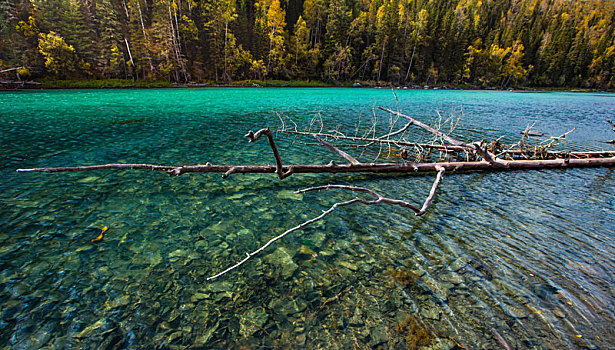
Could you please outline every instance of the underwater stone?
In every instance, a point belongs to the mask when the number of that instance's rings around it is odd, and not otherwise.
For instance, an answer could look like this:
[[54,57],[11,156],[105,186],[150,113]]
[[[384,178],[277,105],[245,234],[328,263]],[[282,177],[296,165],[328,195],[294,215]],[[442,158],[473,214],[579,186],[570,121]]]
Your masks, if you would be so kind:
[[357,307],[355,307],[354,313],[352,317],[349,320],[349,325],[352,326],[358,327],[359,326],[363,326],[364,324],[363,318],[361,310]]
[[435,304],[429,307],[425,307],[421,309],[420,314],[424,317],[433,320],[437,320],[439,319],[439,315],[440,313],[438,309],[435,305]]
[[323,250],[319,252],[319,256],[320,255],[324,257],[334,256],[336,253],[332,250],[330,250],[326,249],[328,250]]
[[421,347],[422,350],[444,350],[461,349],[453,340],[444,338],[439,338],[429,346]]
[[307,308],[306,302],[299,298],[297,299],[274,299],[269,303],[269,307],[277,312],[280,312],[286,315],[290,315],[298,313],[303,311]]
[[236,194],[235,194],[227,198],[227,200],[232,200],[239,199],[243,198],[246,194],[247,193],[241,192]]
[[559,318],[565,318],[566,316],[564,312],[558,309],[555,309],[553,312],[554,315]]
[[204,239],[198,241],[194,244],[196,249],[203,250],[207,250],[209,247],[209,243]]
[[107,326],[105,318],[97,321],[93,324],[87,327],[80,332],[74,335],[74,337],[79,338],[87,338],[95,334],[101,333],[100,329],[105,329]]
[[314,253],[314,251],[309,247],[305,245],[302,245],[299,249],[297,254],[299,258],[308,259],[306,258],[311,258]]
[[442,280],[449,282],[455,285],[459,285],[463,283],[464,281],[462,277],[458,274],[454,272],[449,272],[441,276]]
[[174,251],[170,253],[169,252],[169,257],[172,258],[178,257],[182,257],[187,255],[187,252],[180,249],[178,249]]
[[203,346],[206,344],[217,329],[219,325],[219,321],[216,321],[215,325],[211,327],[209,327],[203,332],[196,337],[194,344],[196,346]]
[[510,305],[506,305],[507,308],[510,315],[518,319],[523,319],[528,317],[528,312],[524,309],[516,306]]
[[117,298],[116,298],[110,302],[108,304],[110,308],[115,308],[125,306],[129,304],[130,302],[130,298],[128,295],[124,295],[124,296]]
[[13,299],[8,301],[2,306],[1,319],[1,320],[6,321],[12,320],[16,318],[21,310],[23,306],[23,304],[18,301]]
[[293,260],[291,256],[286,249],[282,247],[278,247],[274,253],[269,254],[266,258],[270,263],[278,266],[281,270],[281,276],[285,279],[292,277],[298,266]]
[[263,327],[267,321],[269,317],[263,307],[256,307],[247,311],[240,316],[240,334],[245,337],[251,336],[255,333],[261,329],[257,327]]
[[337,240],[336,243],[336,248],[339,250],[346,250],[351,248],[352,246],[351,242],[344,240]]
[[167,340],[167,343],[170,344],[174,342],[183,336],[181,331],[177,331],[173,333],[172,333]]
[[217,293],[214,298],[216,302],[219,302],[225,299],[232,299],[233,297],[233,293],[228,291],[227,292]]
[[300,201],[303,200],[303,194],[299,193],[295,193],[294,191],[288,190],[283,190],[278,193],[277,196],[280,199],[291,199]]
[[463,258],[459,258],[455,260],[449,265],[449,268],[453,271],[458,271],[467,266],[467,262],[462,259]]
[[177,309],[172,309],[174,310],[171,310],[169,317],[167,321],[170,323],[174,322],[181,314]]
[[194,302],[195,302],[202,300],[207,299],[211,296],[210,295],[209,293],[201,293],[197,292],[191,297],[191,301]]
[[295,344],[301,347],[305,346],[305,345],[307,338],[305,334],[300,334],[295,337]]
[[388,336],[387,334],[385,325],[381,324],[370,328],[370,344],[372,347],[386,342],[388,341]]
[[314,245],[315,246],[319,248],[321,248],[323,245],[326,239],[326,235],[323,232],[319,231],[310,236],[310,239]]
[[352,271],[356,271],[358,269],[357,265],[346,260],[339,262],[339,265],[348,269]]
[[233,286],[232,282],[226,281],[217,281],[210,284],[209,285],[207,289],[212,292],[217,293],[232,290]]
[[239,230],[237,233],[238,236],[244,236],[249,235],[253,232],[249,229],[246,228]]

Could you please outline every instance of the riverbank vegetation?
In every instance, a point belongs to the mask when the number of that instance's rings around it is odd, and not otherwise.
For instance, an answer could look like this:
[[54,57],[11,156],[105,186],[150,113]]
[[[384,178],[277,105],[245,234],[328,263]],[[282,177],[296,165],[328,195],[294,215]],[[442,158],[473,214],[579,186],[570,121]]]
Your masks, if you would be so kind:
[[75,87],[75,84],[57,82],[64,80],[97,80],[91,84],[109,87],[188,83],[252,85],[251,81],[281,80],[279,87],[296,80],[307,86],[351,84],[356,81],[399,85],[445,85],[502,88],[528,86],[607,89],[615,87],[615,2],[596,0],[583,1],[543,0],[450,0],[440,1],[418,0],[124,0],[8,0],[0,3],[0,72],[0,77],[54,81],[55,86]]

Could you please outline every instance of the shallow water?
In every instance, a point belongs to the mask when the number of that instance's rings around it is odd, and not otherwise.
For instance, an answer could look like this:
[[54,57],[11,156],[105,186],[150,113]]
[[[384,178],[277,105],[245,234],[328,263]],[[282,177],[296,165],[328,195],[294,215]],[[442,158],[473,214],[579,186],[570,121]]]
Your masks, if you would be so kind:
[[[17,174],[15,168],[143,162],[159,164],[236,163],[274,163],[266,141],[251,144],[242,136],[249,130],[280,126],[276,112],[291,116],[302,128],[319,112],[330,129],[353,130],[360,118],[362,127],[369,125],[374,104],[396,108],[395,96],[387,89],[199,89],[191,90],[100,90],[0,92],[0,344],[8,348],[244,348],[407,348],[451,349],[458,345],[472,349],[516,348],[555,349],[569,348],[608,349],[615,343],[615,243],[615,177],[613,168],[446,174],[432,207],[423,218],[396,206],[345,206],[318,223],[287,236],[242,267],[210,283],[205,278],[224,269],[281,232],[321,213],[335,202],[352,198],[342,192],[294,194],[297,189],[333,182],[367,186],[395,198],[419,204],[428,192],[434,175],[381,176],[367,175],[295,175],[281,182],[273,175],[234,175],[224,180],[215,174],[187,174],[180,177],[145,171],[105,171],[53,174]],[[534,129],[557,136],[577,126],[564,146],[569,149],[614,149],[600,142],[614,137],[604,119],[615,119],[615,94],[605,94],[397,90],[400,110],[433,124],[439,111],[444,117],[464,115],[454,135],[466,141],[502,137],[506,142],[518,139],[520,130],[535,122]],[[301,144],[312,140],[276,135],[284,163],[328,162],[332,157],[324,147]],[[101,242],[91,242],[105,225],[109,227]],[[417,139],[430,138],[417,130]],[[381,123],[390,117],[378,113]]]

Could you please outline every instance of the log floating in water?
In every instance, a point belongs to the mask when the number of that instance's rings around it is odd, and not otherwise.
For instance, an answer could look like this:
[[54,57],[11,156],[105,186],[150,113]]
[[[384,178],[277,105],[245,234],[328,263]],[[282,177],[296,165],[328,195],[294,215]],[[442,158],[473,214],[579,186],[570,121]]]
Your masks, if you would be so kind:
[[[427,172],[437,172],[439,167],[449,171],[494,170],[512,170],[583,167],[610,167],[615,166],[615,156],[607,158],[598,158],[530,160],[505,160],[496,166],[492,163],[485,161],[424,163],[375,163],[339,164],[332,162],[328,164],[308,164],[286,165],[282,166],[283,172],[302,173],[400,173]],[[130,170],[151,170],[167,172],[171,175],[181,175],[185,173],[234,173],[249,174],[276,173],[276,166],[272,165],[216,165],[212,164],[173,166],[146,164],[104,164],[100,165],[69,167],[60,167],[17,169],[17,172],[43,172],[50,173],[117,169]]]

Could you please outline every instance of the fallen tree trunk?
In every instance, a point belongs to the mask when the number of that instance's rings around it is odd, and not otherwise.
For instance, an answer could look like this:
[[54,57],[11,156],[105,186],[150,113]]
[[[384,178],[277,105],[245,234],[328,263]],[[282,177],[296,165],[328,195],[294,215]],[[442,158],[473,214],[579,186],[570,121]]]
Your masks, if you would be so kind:
[[[485,161],[424,163],[374,163],[340,164],[333,162],[326,164],[309,164],[283,165],[282,169],[286,173],[290,171],[295,174],[302,173],[403,173],[426,172],[437,172],[439,167],[449,171],[498,170],[516,170],[558,168],[603,167],[615,167],[615,156],[607,158],[581,158],[537,160],[503,160],[501,164],[496,166],[492,163]],[[17,172],[43,172],[47,173],[87,171],[117,169],[130,170],[150,170],[166,172],[170,175],[177,176],[187,173],[222,173],[225,177],[235,173],[250,174],[276,173],[276,165],[215,165],[211,164],[174,166],[146,164],[103,164],[103,165],[17,169]]]

